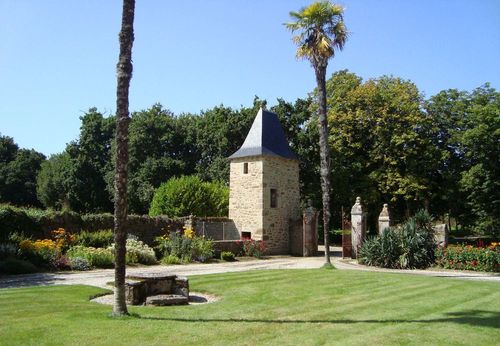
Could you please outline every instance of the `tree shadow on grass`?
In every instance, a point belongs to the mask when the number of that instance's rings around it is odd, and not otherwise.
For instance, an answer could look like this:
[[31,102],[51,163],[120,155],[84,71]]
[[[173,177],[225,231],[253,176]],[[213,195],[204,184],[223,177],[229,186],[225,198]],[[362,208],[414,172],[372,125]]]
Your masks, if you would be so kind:
[[52,285],[56,284],[61,281],[65,279],[57,277],[57,275],[53,273],[37,273],[35,274],[28,274],[12,275],[0,276],[0,288],[15,288],[35,286],[41,286]]
[[309,320],[285,319],[248,319],[230,318],[226,319],[220,318],[192,318],[170,317],[159,317],[134,315],[138,318],[148,320],[171,321],[177,322],[212,323],[216,322],[225,323],[259,323],[282,324],[346,324],[369,323],[379,323],[383,324],[390,323],[454,323],[475,326],[486,327],[500,329],[500,312],[487,311],[481,310],[467,310],[469,311],[445,313],[446,317],[426,319],[358,319],[313,319]]

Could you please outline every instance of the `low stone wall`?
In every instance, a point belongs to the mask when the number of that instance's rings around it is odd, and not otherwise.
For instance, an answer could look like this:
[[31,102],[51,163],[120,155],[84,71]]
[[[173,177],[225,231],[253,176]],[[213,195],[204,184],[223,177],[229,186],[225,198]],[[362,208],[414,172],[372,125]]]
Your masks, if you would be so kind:
[[195,218],[192,226],[197,235],[216,241],[231,240],[240,240],[240,235],[233,220],[226,218]]
[[235,255],[239,255],[243,253],[243,249],[242,242],[238,241],[214,241],[214,245],[215,257],[220,259],[220,255],[222,251],[229,251],[235,254]]

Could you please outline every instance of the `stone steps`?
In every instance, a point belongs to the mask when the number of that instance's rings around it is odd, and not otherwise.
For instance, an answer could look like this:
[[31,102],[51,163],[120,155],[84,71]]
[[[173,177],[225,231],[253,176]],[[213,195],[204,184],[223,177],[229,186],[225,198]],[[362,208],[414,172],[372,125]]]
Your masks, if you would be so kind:
[[172,294],[159,294],[161,295],[148,296],[146,299],[145,305],[162,306],[177,305],[181,305],[188,304],[188,297],[182,295]]

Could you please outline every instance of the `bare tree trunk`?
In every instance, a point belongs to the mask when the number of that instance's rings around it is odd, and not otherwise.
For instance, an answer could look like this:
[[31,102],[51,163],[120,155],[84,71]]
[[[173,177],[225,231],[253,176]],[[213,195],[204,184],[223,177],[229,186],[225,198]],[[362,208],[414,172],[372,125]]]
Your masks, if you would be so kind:
[[120,47],[119,60],[117,66],[117,111],[116,120],[117,124],[116,133],[116,159],[115,178],[114,185],[115,189],[114,210],[114,231],[115,253],[115,299],[113,309],[113,316],[120,316],[128,314],[125,298],[126,246],[127,201],[128,149],[129,101],[129,91],[130,81],[132,77],[132,49],[134,37],[133,26],[135,6],[135,0],[123,0],[122,24],[119,36]]
[[320,157],[320,172],[322,193],[323,211],[324,241],[325,251],[325,264],[331,264],[330,258],[329,243],[330,204],[330,154],[328,140],[328,127],[327,118],[326,95],[326,63],[325,66],[321,66],[315,67],[315,71],[318,90],[318,103],[319,107],[318,111],[319,117],[319,135]]

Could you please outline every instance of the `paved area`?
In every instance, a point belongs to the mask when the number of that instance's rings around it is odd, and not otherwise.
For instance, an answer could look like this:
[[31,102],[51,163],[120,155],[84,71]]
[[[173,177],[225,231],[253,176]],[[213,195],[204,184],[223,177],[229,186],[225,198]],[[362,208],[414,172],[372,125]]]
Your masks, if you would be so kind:
[[[127,268],[127,273],[145,273],[170,272],[174,274],[185,276],[234,272],[253,270],[286,269],[309,269],[320,268],[324,263],[323,256],[313,257],[301,257],[281,256],[273,257],[263,260],[251,259],[242,261],[207,264],[172,265],[168,266],[160,265],[155,266],[133,267]],[[68,285],[82,284],[100,287],[106,287],[106,283],[113,281],[114,273],[113,269],[106,269],[83,272],[71,272],[41,273],[0,277],[0,288],[7,288],[46,285],[57,285],[61,284]],[[440,277],[446,277],[458,279],[483,280],[500,282],[500,274],[488,273],[465,272],[446,270],[404,270],[386,269],[359,265],[353,260],[343,260],[340,256],[339,248],[332,248],[332,263],[340,270],[357,270],[406,274],[422,275]]]

